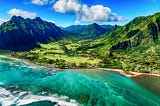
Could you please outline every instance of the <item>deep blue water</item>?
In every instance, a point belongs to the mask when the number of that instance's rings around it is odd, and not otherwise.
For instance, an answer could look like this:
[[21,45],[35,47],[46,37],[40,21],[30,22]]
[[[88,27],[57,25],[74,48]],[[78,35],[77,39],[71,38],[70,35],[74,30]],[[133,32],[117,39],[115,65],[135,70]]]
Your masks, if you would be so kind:
[[38,66],[17,61],[4,57],[0,57],[0,105],[4,106],[11,105],[15,106],[19,105],[32,106],[53,106],[60,105],[75,106],[79,105],[90,106],[160,106],[160,97],[137,84],[131,78],[118,74],[107,71],[99,70],[70,70],[56,71]]

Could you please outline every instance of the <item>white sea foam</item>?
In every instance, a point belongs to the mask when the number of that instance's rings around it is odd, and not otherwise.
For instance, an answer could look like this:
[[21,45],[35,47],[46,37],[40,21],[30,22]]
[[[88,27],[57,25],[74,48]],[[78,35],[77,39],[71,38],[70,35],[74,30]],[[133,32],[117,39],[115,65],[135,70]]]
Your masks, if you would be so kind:
[[7,106],[11,105],[16,104],[16,106],[24,105],[35,102],[49,100],[47,101],[55,102],[58,104],[56,105],[65,106],[79,106],[78,102],[77,104],[75,100],[70,100],[70,102],[68,102],[65,100],[69,98],[66,96],[60,96],[60,97],[56,94],[48,96],[42,96],[34,95],[31,93],[25,92],[21,92],[17,95],[14,95],[10,92],[5,89],[0,87],[0,102],[2,105],[3,106]]
[[8,106],[12,104],[14,104],[14,96],[8,91],[3,88],[0,87],[0,101],[2,105],[3,106]]
[[57,105],[64,106],[78,106],[78,104],[74,101],[73,103],[73,99],[71,102],[66,102],[65,100],[61,100],[60,98],[53,96],[53,95],[49,97],[45,96],[39,96],[33,95],[29,95],[23,99],[18,101],[17,106],[23,105],[35,102],[47,100],[53,102],[57,102]]

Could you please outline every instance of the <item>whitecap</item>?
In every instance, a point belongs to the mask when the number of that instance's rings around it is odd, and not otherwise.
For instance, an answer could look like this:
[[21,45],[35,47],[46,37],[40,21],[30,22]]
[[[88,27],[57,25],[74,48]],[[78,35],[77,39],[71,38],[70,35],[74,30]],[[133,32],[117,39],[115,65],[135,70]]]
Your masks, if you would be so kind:
[[28,95],[22,99],[17,101],[16,105],[17,103],[17,106],[29,104],[35,102],[43,101],[47,100],[48,101],[55,102],[58,104],[56,105],[65,106],[79,106],[78,102],[77,104],[75,100],[70,100],[70,102],[68,102],[65,100],[69,98],[66,96],[62,96],[58,97],[57,95],[45,96],[39,96],[31,94],[30,94]]
[[57,103],[57,105],[64,106],[80,106],[80,104],[79,104],[74,100],[67,101],[68,99],[68,97],[66,96],[59,96],[56,94],[48,96],[43,96],[35,95],[29,92],[18,92],[17,90],[18,94],[14,95],[14,93],[12,93],[9,91],[5,89],[0,87],[0,102],[2,105],[3,106],[8,106],[16,104],[16,106],[26,105],[34,102],[47,101],[45,100],[50,101],[54,103]]
[[3,106],[10,106],[10,105],[14,104],[14,97],[10,92],[5,89],[0,87],[0,102],[2,105]]

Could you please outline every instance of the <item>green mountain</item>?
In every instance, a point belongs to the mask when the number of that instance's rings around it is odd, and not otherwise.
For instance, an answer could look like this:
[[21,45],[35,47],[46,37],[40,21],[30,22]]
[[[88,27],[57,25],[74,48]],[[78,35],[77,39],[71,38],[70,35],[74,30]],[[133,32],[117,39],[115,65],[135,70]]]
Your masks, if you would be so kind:
[[[123,26],[114,26],[113,30],[101,35],[92,36],[92,34],[85,37],[93,37],[98,39],[85,39],[77,41],[72,40],[64,38],[48,44],[40,44],[41,48],[36,48],[30,51],[26,52],[16,53],[12,55],[14,56],[24,58],[37,62],[46,64],[50,64],[52,66],[63,68],[70,68],[95,67],[116,68],[122,69],[128,71],[132,71],[152,73],[160,73],[160,68],[159,70],[160,64],[160,12],[150,16],[145,17],[143,16],[137,17],[127,24]],[[88,26],[88,31],[92,30],[94,28],[99,29],[98,31],[100,32],[99,26],[97,24],[93,24]]]
[[160,66],[160,48],[160,13],[153,14],[155,15],[144,17],[138,17],[133,20],[127,24],[114,29],[114,30],[109,33],[107,33],[105,37],[93,41],[89,43],[90,45],[85,46],[80,49],[81,50],[87,49],[91,54],[100,56],[103,60],[101,65],[102,67],[117,68],[122,68],[125,70],[138,71],[145,72],[147,71],[156,73],[152,71],[160,72],[159,68]]
[[92,38],[93,39],[98,38],[102,36],[102,34],[106,33],[114,29],[114,26],[108,25],[99,25],[95,23],[88,25],[72,25],[68,27],[64,28],[64,30],[65,30],[72,33],[76,34],[80,36],[80,38],[87,39]]
[[36,47],[38,47],[37,43],[47,43],[51,41],[56,41],[66,37],[69,35],[71,35],[67,32],[62,30],[53,23],[45,21],[44,21],[39,17],[34,18],[36,19],[25,19],[19,16],[14,16],[7,22],[3,23],[0,27],[0,49],[16,51],[24,51],[32,49]]
[[[158,13],[156,14],[151,16],[143,17],[138,17],[134,19],[130,22],[127,24],[123,26],[120,26],[116,28],[112,31],[106,34],[105,37],[92,41],[92,43],[96,42],[100,42],[105,44],[100,48],[100,47],[94,48],[97,49],[103,49],[106,51],[126,50],[140,46],[144,46],[148,45],[150,46],[155,45],[159,45],[160,31],[160,13]],[[104,56],[105,52],[104,52],[100,55]]]
[[[126,50],[128,48],[136,47],[144,45],[150,45],[150,46],[154,44],[159,44],[159,37],[160,15],[159,13],[156,14],[152,16],[144,17],[138,17],[136,18],[132,21],[126,25],[122,27],[111,33],[110,32],[110,37],[114,38],[116,39],[111,42],[114,42],[112,48],[111,46],[111,50],[115,50],[119,49]],[[114,34],[117,33],[117,35]]]

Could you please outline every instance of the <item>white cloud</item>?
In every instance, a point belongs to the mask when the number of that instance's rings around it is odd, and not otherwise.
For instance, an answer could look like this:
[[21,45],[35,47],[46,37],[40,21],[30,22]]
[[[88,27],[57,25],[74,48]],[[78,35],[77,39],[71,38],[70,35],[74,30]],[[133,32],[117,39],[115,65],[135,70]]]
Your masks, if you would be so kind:
[[0,25],[5,22],[6,22],[6,20],[1,18],[0,19]]
[[71,12],[78,12],[80,10],[81,6],[81,4],[76,0],[59,0],[54,4],[53,8],[54,8],[56,12],[64,13]]
[[54,2],[56,0],[32,0],[32,3],[35,4],[40,5],[44,5],[49,4]]
[[87,5],[83,5],[82,8],[82,21],[87,21],[85,22],[89,21],[94,22],[95,21],[99,21],[114,20],[111,18],[115,18],[111,16],[112,12],[111,14],[111,9],[107,7],[103,7],[102,5],[96,5],[89,8]]
[[22,11],[24,10],[14,8],[14,9],[9,10],[7,13],[12,16],[16,15],[14,16],[20,16],[24,18],[35,18],[36,17],[36,13],[34,12]]
[[121,21],[125,21],[125,20],[122,16],[118,16],[117,14],[112,12],[110,8],[106,7],[105,7],[102,5],[93,5],[90,7],[86,6],[88,5],[83,4],[81,7],[81,11],[77,13],[76,14],[77,18],[76,19],[76,23],[85,22],[106,22]]
[[76,16],[76,20],[75,23],[86,22],[104,22],[121,21],[125,21],[125,19],[123,17],[119,16],[115,13],[112,13],[111,9],[107,7],[105,7],[102,5],[92,5],[90,8],[89,6],[85,4],[81,4],[78,0],[59,0],[53,5],[53,9],[54,8],[56,12],[65,13],[67,13],[74,12]]

